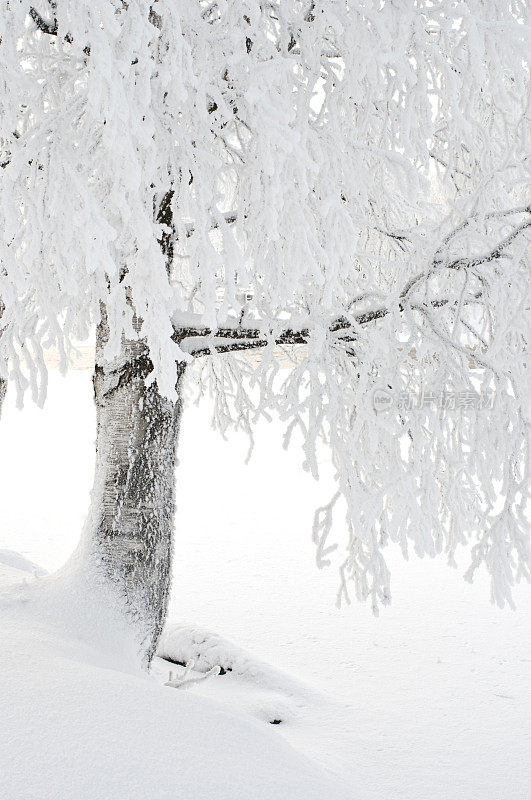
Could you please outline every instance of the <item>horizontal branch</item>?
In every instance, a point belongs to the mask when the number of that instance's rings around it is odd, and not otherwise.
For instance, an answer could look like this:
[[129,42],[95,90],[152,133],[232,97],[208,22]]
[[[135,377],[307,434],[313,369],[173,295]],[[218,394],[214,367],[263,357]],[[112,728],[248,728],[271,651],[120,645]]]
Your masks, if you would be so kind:
[[[175,326],[173,338],[181,347],[184,351],[194,356],[208,355],[214,352],[223,353],[262,348],[271,343],[278,345],[303,345],[308,343],[311,333],[308,327],[297,329],[290,327],[277,332],[272,329],[268,332],[258,328],[248,328],[237,325],[233,327],[221,327],[215,330],[207,327],[181,327]],[[332,333],[343,331],[351,331],[355,337],[356,328],[385,317],[391,312],[387,307],[380,307],[359,314],[350,319],[339,317],[330,323],[328,330]]]
[[[197,357],[215,352],[223,353],[263,348],[269,344],[286,345],[307,344],[311,334],[308,326],[294,327],[293,324],[279,331],[272,327],[265,331],[263,327],[245,327],[240,324],[226,324],[214,329],[194,323],[199,315],[189,315],[190,319],[175,322],[173,338],[185,352]],[[430,277],[438,270],[442,268],[457,270],[475,267],[501,257],[510,244],[525,230],[531,226],[531,217],[519,225],[490,251],[481,256],[455,259],[449,262],[445,262],[436,256],[430,269],[423,272],[408,281],[399,296],[399,301],[396,308],[401,313],[410,306],[410,296],[414,288]],[[390,313],[391,307],[380,306],[349,317],[341,316],[332,321],[328,328],[329,332],[350,331],[349,340],[356,338],[356,328],[384,318]],[[446,298],[438,298],[424,305],[433,309],[445,307],[451,302]],[[531,213],[531,205],[504,212],[508,214]],[[473,303],[482,296],[480,292],[473,296]]]
[[[173,338],[179,344],[183,351],[195,357],[210,355],[214,352],[219,354],[263,348],[272,343],[276,345],[303,345],[308,343],[311,333],[309,327],[298,330],[288,328],[275,335],[272,330],[267,335],[261,329],[239,327],[219,328],[215,332],[209,328],[198,328],[175,327]],[[328,328],[329,332],[351,334],[339,337],[345,341],[352,341],[356,339],[357,327],[365,325],[385,317],[390,313],[390,308],[380,307],[357,315],[351,320],[341,317],[332,322]],[[424,304],[425,308],[438,309],[449,305],[449,298],[439,298]],[[400,302],[397,307],[399,312],[405,311],[408,305]],[[469,302],[478,301],[482,294],[478,291]]]

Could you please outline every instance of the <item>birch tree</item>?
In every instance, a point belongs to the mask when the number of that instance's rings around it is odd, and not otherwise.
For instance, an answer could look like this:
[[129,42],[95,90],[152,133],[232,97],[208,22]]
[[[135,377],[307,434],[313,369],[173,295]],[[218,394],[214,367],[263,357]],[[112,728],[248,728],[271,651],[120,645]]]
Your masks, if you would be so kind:
[[303,466],[318,478],[320,447],[330,448],[337,488],[328,505],[316,511],[313,533],[318,565],[338,568],[338,602],[368,599],[375,612],[390,600],[390,576],[384,554],[389,543],[422,556],[444,553],[451,564],[460,548],[470,551],[469,580],[481,566],[491,575],[493,601],[511,604],[514,582],[530,576],[531,561],[525,515],[529,494],[530,195],[529,190],[529,9],[523,0],[274,1],[140,0],[59,0],[30,7],[21,0],[8,0],[1,15],[0,138],[3,146],[0,295],[5,305],[0,350],[21,398],[27,388],[42,403],[46,388],[45,347],[58,346],[66,369],[74,341],[97,329],[94,385],[98,416],[95,486],[85,536],[87,558],[119,589],[149,662],[166,615],[172,553],[175,451],[182,412],[183,380],[214,396],[214,425],[251,431],[256,420],[277,413],[286,425],[285,443],[302,442]]

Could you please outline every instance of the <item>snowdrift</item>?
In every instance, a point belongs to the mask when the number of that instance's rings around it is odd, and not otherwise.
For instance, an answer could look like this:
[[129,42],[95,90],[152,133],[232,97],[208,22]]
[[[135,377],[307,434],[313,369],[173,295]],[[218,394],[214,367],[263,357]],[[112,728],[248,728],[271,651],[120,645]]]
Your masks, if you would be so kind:
[[2,638],[0,669],[3,678],[0,693],[1,742],[0,797],[25,800],[181,800],[353,800],[353,794],[328,773],[291,747],[281,736],[279,728],[236,712],[224,704],[189,691],[164,687],[156,677],[144,674],[138,666],[126,626],[103,609],[105,598],[88,597],[82,580],[67,573],[38,579],[15,568],[12,563],[0,570],[0,626]]

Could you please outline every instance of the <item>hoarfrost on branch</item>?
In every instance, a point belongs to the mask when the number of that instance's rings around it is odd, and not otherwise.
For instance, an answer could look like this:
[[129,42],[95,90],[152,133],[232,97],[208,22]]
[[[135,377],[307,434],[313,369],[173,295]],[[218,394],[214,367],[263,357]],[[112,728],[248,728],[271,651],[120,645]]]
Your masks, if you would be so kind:
[[[27,2],[8,0],[0,16],[0,292],[1,304],[0,371],[43,402],[46,388],[45,348],[56,345],[67,368],[74,340],[86,337],[105,306],[109,331],[108,358],[117,357],[123,337],[145,339],[160,392],[174,398],[176,362],[198,358],[198,385],[215,393],[215,421],[222,431],[233,425],[250,431],[254,420],[275,410],[287,422],[286,443],[295,430],[302,436],[305,467],[317,476],[320,441],[331,449],[338,489],[330,504],[315,514],[314,536],[321,565],[338,558],[341,580],[338,599],[348,598],[350,585],[376,609],[391,598],[384,549],[389,541],[421,555],[445,552],[451,562],[459,545],[471,548],[470,577],[481,564],[491,573],[494,601],[509,604],[514,581],[531,575],[525,513],[529,492],[530,191],[529,8],[526,2],[499,0],[388,2],[361,0],[207,2],[203,0],[67,0]],[[457,392],[491,393],[493,405],[451,410],[427,402],[412,413],[395,403],[384,414],[373,407],[374,391],[411,394]],[[337,506],[345,516],[347,540],[341,547],[328,543]],[[293,365],[287,373],[279,368],[279,348],[286,348]],[[257,348],[262,356],[251,362],[244,351]]]

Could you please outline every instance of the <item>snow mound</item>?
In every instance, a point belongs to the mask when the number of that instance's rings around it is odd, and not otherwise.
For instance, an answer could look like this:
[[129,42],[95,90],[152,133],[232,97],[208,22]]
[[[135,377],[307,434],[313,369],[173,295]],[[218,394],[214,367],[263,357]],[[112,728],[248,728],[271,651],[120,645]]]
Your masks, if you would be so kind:
[[332,775],[289,745],[275,727],[235,712],[226,705],[196,693],[164,687],[151,676],[141,673],[134,661],[122,668],[110,639],[114,622],[107,631],[92,621],[94,601],[97,617],[103,610],[90,594],[89,585],[68,573],[14,586],[0,595],[0,634],[7,645],[0,649],[1,686],[0,691],[0,748],[3,764],[0,774],[0,797],[23,800],[103,800],[130,798],[137,800],[313,800],[353,800],[353,794]]
[[200,627],[173,623],[167,623],[163,631],[157,649],[157,656],[171,662],[183,665],[193,661],[198,672],[206,672],[216,666],[221,667],[222,673],[231,672],[237,676],[246,678],[265,688],[304,695],[310,691],[307,687],[266,663],[251,656],[248,652],[219,635]]
[[283,724],[296,723],[302,711],[307,709],[315,698],[315,692],[305,685],[266,663],[255,658],[243,649],[218,635],[200,627],[171,623],[165,626],[157,651],[158,658],[153,666],[153,672],[162,681],[174,669],[173,665],[185,666],[193,663],[194,669],[190,674],[204,675],[214,668],[221,668],[222,678],[204,684],[200,683],[194,684],[194,690],[203,696],[222,700],[233,709],[237,708],[242,713],[271,724]]
[[0,564],[4,565],[23,572],[27,572],[39,577],[43,576],[47,574],[46,570],[45,570],[16,551],[5,549],[0,549]]

